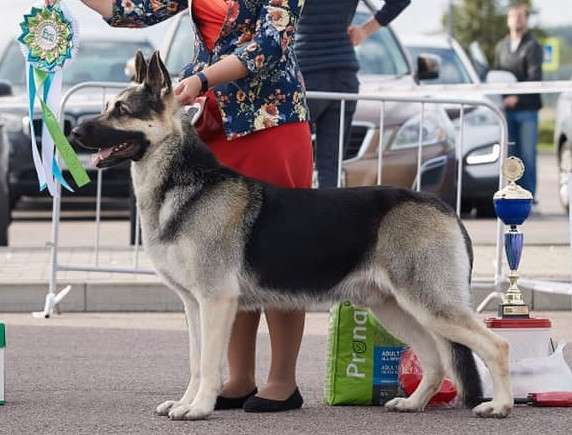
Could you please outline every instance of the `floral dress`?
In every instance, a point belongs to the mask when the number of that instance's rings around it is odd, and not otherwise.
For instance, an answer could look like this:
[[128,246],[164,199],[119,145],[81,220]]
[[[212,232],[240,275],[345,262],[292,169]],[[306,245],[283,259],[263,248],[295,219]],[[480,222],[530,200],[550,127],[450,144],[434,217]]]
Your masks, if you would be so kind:
[[[212,117],[218,118],[223,128],[214,136],[208,138],[207,143],[220,162],[246,176],[283,187],[310,187],[312,182],[313,160],[311,139],[303,81],[293,51],[294,33],[303,0],[173,0],[115,0],[112,17],[108,21],[112,26],[139,27],[155,24],[188,8],[195,31],[195,55],[193,61],[184,69],[183,76],[189,76],[229,54],[235,54],[250,72],[245,78],[215,87],[209,94],[206,109]],[[226,2],[226,9],[209,3]],[[217,39],[211,36],[218,33]]]
[[[231,54],[237,56],[249,71],[248,75],[242,79],[216,86],[214,92],[221,113],[226,134],[229,139],[247,135],[253,132],[287,123],[308,121],[308,115],[303,81],[294,52],[294,38],[296,26],[304,0],[225,0],[227,8],[221,27],[219,37],[214,46],[209,50],[200,32],[196,31],[194,59],[184,70],[183,77],[189,76]],[[124,27],[141,27],[156,24],[188,8],[195,27],[193,0],[114,0],[112,17],[108,19],[109,25]]]

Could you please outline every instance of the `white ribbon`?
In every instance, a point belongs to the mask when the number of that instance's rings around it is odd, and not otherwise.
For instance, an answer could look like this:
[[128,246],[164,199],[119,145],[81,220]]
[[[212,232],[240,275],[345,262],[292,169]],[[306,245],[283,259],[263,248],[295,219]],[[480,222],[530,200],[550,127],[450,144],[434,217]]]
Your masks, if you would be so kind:
[[[52,167],[54,159],[55,145],[53,140],[46,126],[43,124],[42,135],[42,160],[48,189],[51,195],[55,197],[57,194],[57,190],[56,183],[54,179],[54,172]],[[50,88],[45,102],[59,120],[59,114],[63,82],[63,75],[61,70],[58,70],[53,74]]]

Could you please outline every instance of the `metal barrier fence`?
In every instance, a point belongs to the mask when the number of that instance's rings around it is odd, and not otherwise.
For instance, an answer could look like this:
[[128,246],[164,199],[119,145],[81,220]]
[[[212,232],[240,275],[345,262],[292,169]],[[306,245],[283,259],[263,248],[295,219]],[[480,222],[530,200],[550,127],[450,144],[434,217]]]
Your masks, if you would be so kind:
[[[491,111],[499,121],[500,131],[500,161],[506,159],[508,148],[508,126],[503,111],[494,103],[486,99],[477,99],[452,97],[435,97],[434,93],[453,95],[460,92],[477,91],[481,93],[494,94],[560,93],[572,91],[572,82],[542,82],[540,83],[526,83],[522,86],[514,85],[446,85],[419,87],[414,89],[388,92],[381,94],[353,94],[322,92],[307,92],[308,99],[334,100],[340,102],[338,186],[341,185],[344,148],[345,108],[348,101],[367,101],[379,103],[379,139],[377,153],[377,183],[381,184],[383,177],[383,158],[385,110],[386,103],[416,103],[420,105],[420,117],[417,148],[417,166],[415,189],[421,191],[421,184],[423,160],[423,131],[427,106],[439,104],[454,105],[459,106],[459,118],[460,126],[455,144],[456,168],[456,212],[460,217],[463,176],[463,156],[465,111],[469,107],[483,107]],[[132,267],[112,267],[100,264],[99,256],[100,250],[102,185],[104,171],[98,170],[95,227],[94,264],[62,264],[59,260],[59,239],[61,204],[61,195],[56,196],[53,200],[51,241],[49,245],[51,252],[51,265],[48,294],[46,298],[43,312],[34,313],[38,316],[49,317],[57,305],[69,291],[69,286],[57,293],[57,274],[61,271],[74,271],[120,273],[154,275],[154,270],[140,268],[140,222],[138,210],[136,214],[135,244],[132,255]],[[504,242],[502,221],[497,220],[496,248],[494,279],[489,281],[496,287],[497,291],[490,294],[479,307],[478,311],[484,309],[489,301],[502,295],[500,285],[503,281],[503,256]],[[86,89],[100,89],[102,93],[102,106],[104,106],[107,94],[111,90],[125,89],[125,83],[98,82],[86,82],[71,88],[63,97],[59,113],[62,119],[67,103],[74,94]],[[563,293],[572,295],[571,283],[557,284],[520,279],[519,283],[525,288],[552,293]],[[502,172],[499,172],[499,188],[504,187],[505,182]],[[572,233],[572,206],[570,216],[570,227]],[[572,198],[572,187],[569,191]]]

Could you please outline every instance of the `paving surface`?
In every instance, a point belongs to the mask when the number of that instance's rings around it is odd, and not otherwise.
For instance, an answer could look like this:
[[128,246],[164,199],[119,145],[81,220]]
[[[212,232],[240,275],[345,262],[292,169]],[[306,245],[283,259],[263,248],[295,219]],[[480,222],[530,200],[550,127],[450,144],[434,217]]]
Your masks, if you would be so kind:
[[[468,410],[431,410],[421,414],[394,414],[377,407],[330,407],[321,405],[326,347],[327,316],[321,313],[309,315],[298,366],[299,385],[306,402],[302,410],[268,415],[246,414],[241,411],[216,411],[208,421],[190,422],[175,422],[153,415],[153,407],[165,400],[176,398],[183,393],[188,373],[187,343],[182,314],[69,314],[46,321],[33,319],[28,315],[0,315],[7,324],[7,404],[0,408],[0,434],[241,434],[367,434],[371,433],[416,434],[569,434],[572,423],[572,411],[568,408],[543,408],[517,407],[510,418],[503,420],[485,420],[474,418]],[[269,361],[268,338],[263,327],[259,337],[257,377],[260,383],[264,379]],[[572,341],[572,314],[557,313],[553,316],[555,336]]]

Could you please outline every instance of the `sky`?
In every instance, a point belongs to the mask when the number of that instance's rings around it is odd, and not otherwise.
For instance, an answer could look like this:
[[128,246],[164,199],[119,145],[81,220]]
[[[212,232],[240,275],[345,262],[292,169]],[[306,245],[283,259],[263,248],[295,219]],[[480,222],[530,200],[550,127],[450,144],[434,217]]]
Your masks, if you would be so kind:
[[[438,31],[442,14],[447,8],[448,0],[412,0],[411,5],[394,22],[393,27],[400,33],[428,33]],[[572,25],[572,0],[535,0],[535,6],[539,13],[534,19],[539,24],[543,26],[564,25]],[[7,37],[18,34],[18,24],[21,20],[22,15],[29,10],[30,6],[38,2],[33,0],[0,0],[3,5],[3,25],[0,29],[0,41],[5,41]],[[88,9],[78,0],[63,0],[77,19],[81,28],[88,32],[95,31],[127,31],[132,32],[135,30],[125,30],[109,29],[99,17]],[[155,41],[160,41],[167,25],[162,24],[142,31]],[[568,7],[562,7],[565,3]],[[6,7],[7,2],[10,6]]]

